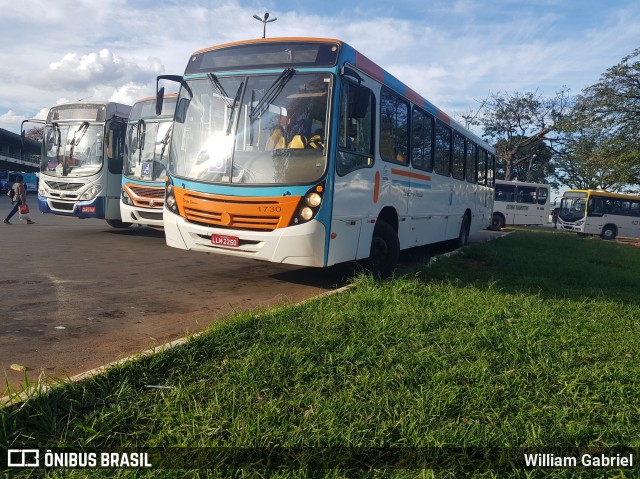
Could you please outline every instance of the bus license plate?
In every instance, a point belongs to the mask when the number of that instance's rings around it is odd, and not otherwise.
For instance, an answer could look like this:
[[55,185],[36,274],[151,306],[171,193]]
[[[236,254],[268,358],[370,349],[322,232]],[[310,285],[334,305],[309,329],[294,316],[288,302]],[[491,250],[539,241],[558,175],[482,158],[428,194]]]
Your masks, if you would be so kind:
[[234,236],[230,236],[217,234],[211,234],[211,240],[212,244],[220,246],[231,247],[239,247],[239,238]]

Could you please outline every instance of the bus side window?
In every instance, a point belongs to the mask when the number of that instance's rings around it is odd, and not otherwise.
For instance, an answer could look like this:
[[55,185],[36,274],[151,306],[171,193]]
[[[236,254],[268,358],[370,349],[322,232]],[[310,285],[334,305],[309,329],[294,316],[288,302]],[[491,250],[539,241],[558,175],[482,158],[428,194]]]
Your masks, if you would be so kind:
[[[341,176],[360,168],[373,166],[373,132],[374,104],[373,95],[368,88],[344,81],[340,109],[340,119],[338,141],[338,152],[336,164],[336,172]],[[366,109],[363,107],[366,102]]]
[[597,217],[603,216],[603,207],[604,207],[602,199],[595,197],[590,197],[588,204],[588,216],[592,216]]
[[106,148],[108,171],[114,174],[122,174],[124,163],[124,145],[126,125],[119,123],[111,122],[107,135]]
[[549,194],[549,192],[547,188],[541,188],[543,187],[539,188],[538,189],[537,201],[539,205],[545,205],[547,202]]
[[517,191],[516,201],[519,203],[536,204],[536,188],[527,186],[518,186]]

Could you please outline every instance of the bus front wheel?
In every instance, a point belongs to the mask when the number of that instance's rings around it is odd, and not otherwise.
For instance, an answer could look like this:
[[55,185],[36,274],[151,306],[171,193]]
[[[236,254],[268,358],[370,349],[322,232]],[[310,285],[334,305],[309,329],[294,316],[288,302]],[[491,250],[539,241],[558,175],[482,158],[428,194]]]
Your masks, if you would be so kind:
[[391,276],[397,264],[400,248],[399,239],[394,229],[388,223],[379,220],[376,223],[373,234],[369,260],[370,268],[375,275],[380,278],[386,278]]
[[490,228],[490,229],[494,231],[498,231],[502,229],[505,225],[505,217],[498,213],[494,213],[492,217]]
[[601,238],[604,240],[613,240],[616,238],[617,232],[615,226],[611,225],[606,225],[603,229],[601,233]]
[[132,224],[133,223],[124,222],[120,220],[106,220],[107,224],[112,227],[115,228],[119,228],[124,229],[129,228]]

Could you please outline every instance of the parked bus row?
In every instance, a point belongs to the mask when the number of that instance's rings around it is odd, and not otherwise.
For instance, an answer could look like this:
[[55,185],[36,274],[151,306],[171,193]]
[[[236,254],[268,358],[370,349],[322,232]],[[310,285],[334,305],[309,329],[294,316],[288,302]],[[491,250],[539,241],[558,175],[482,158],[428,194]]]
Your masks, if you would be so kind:
[[190,57],[184,75],[159,75],[158,86],[177,81],[178,95],[166,95],[161,87],[154,98],[142,100],[131,106],[114,103],[76,103],[52,107],[45,121],[38,202],[41,212],[85,218],[102,218],[116,228],[136,223],[164,227],[167,245],[178,248],[322,268],[344,261],[366,259],[385,276],[391,272],[402,249],[453,239],[464,245],[469,234],[487,228],[493,219],[495,152],[492,146],[451,119],[448,115],[347,44],[339,40],[304,38],[300,39],[264,39],[228,44],[197,51]]

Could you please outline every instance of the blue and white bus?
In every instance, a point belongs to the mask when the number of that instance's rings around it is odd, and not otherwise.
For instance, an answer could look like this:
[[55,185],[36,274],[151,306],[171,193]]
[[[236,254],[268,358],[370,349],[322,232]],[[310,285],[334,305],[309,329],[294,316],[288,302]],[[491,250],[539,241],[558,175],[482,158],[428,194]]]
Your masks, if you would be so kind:
[[[339,40],[310,38],[269,38],[215,46],[192,53],[183,76],[159,75],[158,84],[173,80],[181,84],[170,149],[164,215],[166,241],[171,247],[321,268],[343,262],[367,258],[380,275],[392,274],[401,249],[449,240],[465,244],[469,233],[485,229],[492,221],[495,151],[489,144],[451,119],[448,115],[347,44]],[[158,89],[158,102],[162,98],[164,87]]]
[[141,99],[134,104],[129,116],[125,145],[124,166],[122,177],[121,208],[122,222],[157,227],[163,227],[164,188],[171,130],[177,94],[165,96],[161,113],[156,115],[156,97]]
[[109,225],[120,228],[131,226],[121,220],[120,203],[126,122],[132,107],[112,102],[100,103],[73,103],[53,106],[45,119],[38,192],[39,209],[43,213],[77,217],[105,219]]

